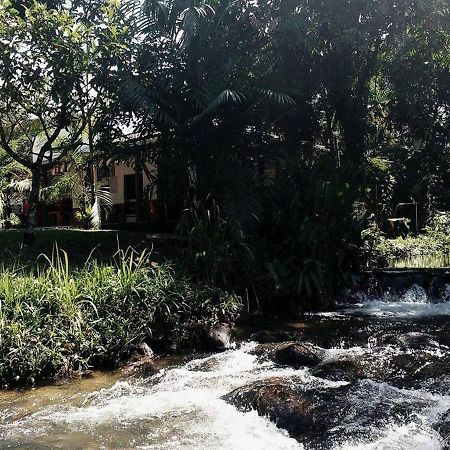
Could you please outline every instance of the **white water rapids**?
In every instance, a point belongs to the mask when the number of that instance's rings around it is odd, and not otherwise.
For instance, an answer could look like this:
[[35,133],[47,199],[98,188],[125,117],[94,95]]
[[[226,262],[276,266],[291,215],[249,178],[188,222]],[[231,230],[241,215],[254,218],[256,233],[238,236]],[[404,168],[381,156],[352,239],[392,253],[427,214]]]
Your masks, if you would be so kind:
[[[177,449],[274,449],[325,448],[346,450],[367,449],[431,450],[444,448],[444,442],[432,425],[450,408],[450,395],[443,395],[423,389],[402,389],[370,380],[359,381],[346,397],[348,412],[342,423],[327,433],[346,438],[324,441],[323,446],[304,446],[265,417],[259,416],[256,411],[242,412],[220,398],[234,389],[255,381],[278,377],[295,380],[307,389],[316,388],[331,392],[349,383],[344,381],[329,381],[312,376],[308,368],[295,369],[278,366],[273,362],[261,360],[251,352],[258,344],[247,342],[233,350],[193,360],[185,364],[163,370],[153,376],[136,379],[116,380],[107,377],[97,384],[89,380],[33,390],[0,394],[0,448],[51,449],[55,448],[72,449],[78,448],[99,449],[127,448],[164,450]],[[336,314],[351,316],[360,312],[390,317],[404,314],[407,307],[414,316],[435,306],[415,300],[397,306],[385,301],[367,302]],[[327,349],[325,359],[348,354],[358,355],[370,352],[371,348],[355,346],[348,349]],[[369,414],[376,418],[380,408],[393,410],[386,420],[372,423],[366,420]],[[406,419],[397,417],[395,410],[400,405],[411,405],[411,413]],[[439,304],[441,314],[449,305]]]

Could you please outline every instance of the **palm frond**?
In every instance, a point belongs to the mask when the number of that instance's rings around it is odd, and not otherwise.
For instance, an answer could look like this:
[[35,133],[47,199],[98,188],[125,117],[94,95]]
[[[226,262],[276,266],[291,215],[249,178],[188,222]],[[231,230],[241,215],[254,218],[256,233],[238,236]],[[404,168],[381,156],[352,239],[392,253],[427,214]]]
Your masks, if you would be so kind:
[[93,229],[100,229],[102,225],[102,216],[107,215],[111,212],[113,205],[111,194],[108,187],[101,186],[96,189],[95,196],[95,200],[94,204],[90,213],[90,224]]
[[255,90],[261,95],[279,104],[284,105],[295,105],[296,103],[294,99],[290,96],[287,94],[267,89],[263,89],[259,88]]
[[3,225],[6,218],[5,216],[6,214],[6,200],[7,202],[6,195],[2,192],[0,192],[0,228],[3,228]]
[[259,194],[252,185],[246,182],[236,182],[228,185],[224,188],[222,197],[223,211],[227,217],[228,222],[233,229],[237,231],[250,232],[255,228],[256,224],[260,222],[263,208],[261,199]]
[[163,1],[157,0],[146,0],[142,8],[142,12],[147,16],[151,18],[161,24],[164,25],[168,23],[169,15],[169,10],[167,6]]
[[45,202],[50,203],[58,202],[67,197],[72,197],[77,187],[79,177],[78,173],[67,175],[62,175],[57,177],[53,179],[51,184],[40,189],[40,199]]
[[247,98],[243,94],[233,90],[229,89],[225,89],[216,96],[206,107],[200,114],[194,117],[191,121],[192,123],[197,121],[201,119],[206,116],[210,115],[217,111],[222,105],[229,103],[240,103],[244,102]]
[[177,122],[170,112],[170,105],[164,98],[161,91],[148,88],[137,81],[129,78],[121,87],[121,95],[125,103],[131,106],[135,110],[139,110],[146,116],[156,118],[161,123],[172,126],[177,126]]
[[9,187],[12,191],[20,194],[24,194],[28,193],[31,189],[31,178],[27,178],[25,179],[19,180],[15,180],[11,181]]

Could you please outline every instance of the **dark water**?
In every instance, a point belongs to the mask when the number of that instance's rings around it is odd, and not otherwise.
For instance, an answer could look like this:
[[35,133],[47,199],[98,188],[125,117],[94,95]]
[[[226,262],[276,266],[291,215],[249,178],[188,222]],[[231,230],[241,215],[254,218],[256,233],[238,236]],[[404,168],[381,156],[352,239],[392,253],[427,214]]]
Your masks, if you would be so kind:
[[[438,425],[450,406],[450,375],[448,371],[450,324],[450,302],[430,303],[418,287],[413,287],[395,302],[387,297],[372,299],[361,296],[361,302],[351,306],[341,306],[337,311],[307,316],[303,322],[285,325],[289,338],[310,342],[322,349],[322,362],[318,368],[280,366],[270,360],[257,357],[253,352],[258,344],[251,341],[240,344],[233,350],[201,358],[163,370],[154,376],[122,380],[111,374],[102,374],[90,380],[80,380],[62,385],[21,392],[5,392],[0,394],[0,447],[35,449],[72,448],[208,449],[440,449],[446,446]],[[302,434],[294,439],[267,418],[259,416],[256,411],[241,412],[221,398],[234,389],[259,380],[267,380],[275,378],[292,381],[306,392],[315,392],[324,404],[319,415],[315,419],[319,432]],[[362,372],[356,378],[336,367],[336,363],[344,360],[357,363]]]

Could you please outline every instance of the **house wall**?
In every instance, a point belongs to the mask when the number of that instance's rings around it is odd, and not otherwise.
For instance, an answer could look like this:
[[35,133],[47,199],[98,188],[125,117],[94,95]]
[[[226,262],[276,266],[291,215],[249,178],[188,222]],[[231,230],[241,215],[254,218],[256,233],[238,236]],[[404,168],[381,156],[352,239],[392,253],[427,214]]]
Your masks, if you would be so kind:
[[[132,175],[136,172],[132,166],[125,164],[118,164],[110,168],[109,184],[113,204],[118,205],[125,203],[125,196],[124,177],[127,175]],[[151,183],[143,171],[143,187],[144,189]],[[150,171],[155,170],[154,166],[146,162],[146,165]],[[156,200],[157,196],[156,189],[154,189],[153,194],[151,200]]]
[[[132,164],[117,164],[109,168],[109,176],[107,180],[105,178],[105,185],[109,186],[113,203],[113,209],[108,218],[107,222],[111,224],[118,224],[136,222],[136,211],[134,202],[126,203],[125,194],[125,176],[135,174],[135,170]],[[141,211],[143,215],[142,218],[153,219],[158,218],[157,197],[156,187],[154,187],[150,198],[146,197],[142,205],[143,209]],[[142,174],[142,186],[144,191],[151,183],[143,169]],[[148,163],[145,164],[149,172],[154,173],[155,167]]]
[[[130,204],[125,204],[125,193],[124,176],[136,174],[134,168],[131,164],[116,164],[101,171],[104,178],[98,179],[98,182],[109,188],[113,203],[113,209],[106,223],[118,224],[136,221],[136,215],[130,212]],[[40,205],[38,213],[37,222],[39,226],[70,225],[77,225],[75,218],[75,211],[80,207],[75,200],[70,202],[70,205],[66,202],[49,206],[45,205]],[[147,212],[145,217],[150,218],[157,218],[158,214],[156,188],[154,188],[150,199],[144,200],[143,207]],[[48,175],[47,184],[52,177],[62,174],[70,175],[66,167],[55,167]],[[144,170],[142,172],[143,190],[151,183]],[[155,172],[155,167],[148,163],[145,164],[151,173]],[[133,203],[131,203],[131,209],[133,209]]]

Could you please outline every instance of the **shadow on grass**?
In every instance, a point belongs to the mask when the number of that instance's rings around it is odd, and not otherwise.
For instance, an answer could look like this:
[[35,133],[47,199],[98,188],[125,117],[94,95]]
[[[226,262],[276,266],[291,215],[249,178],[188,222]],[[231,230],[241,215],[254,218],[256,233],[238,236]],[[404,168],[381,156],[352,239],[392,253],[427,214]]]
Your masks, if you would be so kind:
[[38,257],[43,254],[50,255],[56,246],[68,253],[71,266],[76,267],[83,265],[88,258],[103,262],[110,262],[112,257],[120,250],[125,250],[130,247],[137,251],[150,250],[154,261],[162,261],[175,258],[179,251],[179,245],[173,236],[165,235],[156,235],[143,232],[134,232],[110,230],[89,230],[66,228],[45,228],[36,230],[36,237],[34,245],[29,248],[22,246],[23,230],[0,230],[0,253],[1,263],[5,265],[15,264],[30,266],[40,263],[43,259]]

